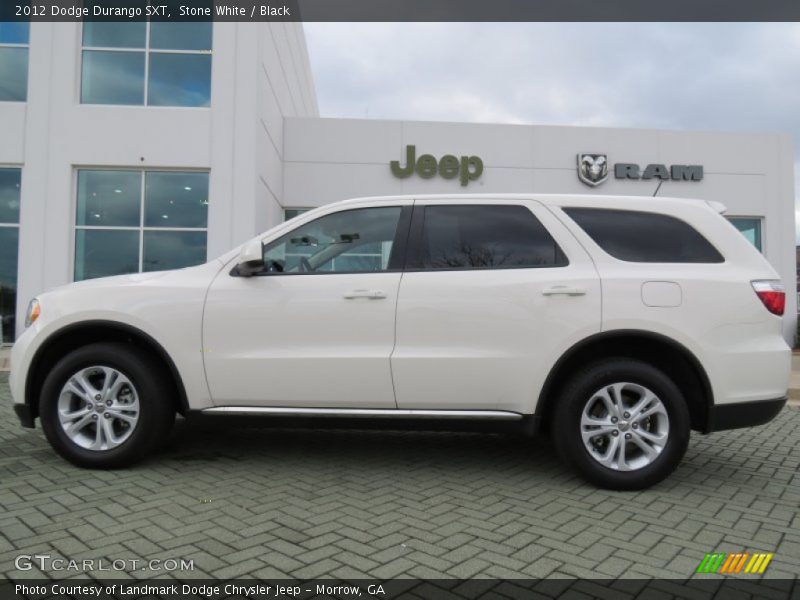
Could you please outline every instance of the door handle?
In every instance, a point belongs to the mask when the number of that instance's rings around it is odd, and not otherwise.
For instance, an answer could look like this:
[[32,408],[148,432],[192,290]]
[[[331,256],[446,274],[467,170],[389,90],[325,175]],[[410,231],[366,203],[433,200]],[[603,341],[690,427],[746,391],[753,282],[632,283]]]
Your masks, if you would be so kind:
[[388,296],[386,293],[380,290],[351,290],[353,291],[346,292],[343,297],[346,299],[351,299],[364,298],[376,300],[379,299],[384,299]]
[[546,296],[559,295],[578,296],[587,294],[585,288],[560,285],[556,285],[543,290],[542,294]]

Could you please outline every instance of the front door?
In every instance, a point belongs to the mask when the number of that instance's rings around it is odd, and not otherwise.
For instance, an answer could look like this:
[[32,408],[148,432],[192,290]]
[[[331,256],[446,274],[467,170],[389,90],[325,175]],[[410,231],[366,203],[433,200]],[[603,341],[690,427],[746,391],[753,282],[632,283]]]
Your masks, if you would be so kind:
[[264,244],[265,270],[260,274],[246,279],[223,271],[210,287],[204,318],[205,365],[212,399],[217,406],[248,406],[344,408],[396,408],[389,361],[395,339],[395,309],[400,278],[401,244],[395,244],[395,239],[406,239],[411,201],[386,206],[343,209],[316,218],[299,216],[299,227]]

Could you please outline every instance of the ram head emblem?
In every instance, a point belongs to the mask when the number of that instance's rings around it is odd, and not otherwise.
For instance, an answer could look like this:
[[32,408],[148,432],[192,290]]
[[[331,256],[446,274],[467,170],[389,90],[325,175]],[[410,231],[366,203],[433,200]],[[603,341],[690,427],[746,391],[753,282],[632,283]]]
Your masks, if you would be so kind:
[[593,187],[598,185],[606,180],[608,176],[608,166],[607,155],[603,154],[589,154],[583,153],[577,155],[577,166],[579,179],[586,184]]

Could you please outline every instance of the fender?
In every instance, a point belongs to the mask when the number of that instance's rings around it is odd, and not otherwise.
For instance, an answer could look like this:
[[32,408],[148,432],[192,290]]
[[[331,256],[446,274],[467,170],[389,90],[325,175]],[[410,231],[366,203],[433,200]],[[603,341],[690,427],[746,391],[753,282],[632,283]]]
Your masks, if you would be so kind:
[[673,339],[662,334],[646,330],[630,329],[621,329],[596,333],[576,343],[559,358],[550,370],[538,397],[536,406],[535,415],[542,417],[547,409],[548,400],[558,375],[565,363],[574,357],[582,350],[595,343],[612,341],[616,339],[631,336],[648,339],[671,347],[687,360],[700,380],[705,401],[705,425],[702,432],[707,433],[712,422],[714,403],[713,391],[707,373],[695,355],[682,344]]
[[[47,362],[48,352],[59,346],[59,342],[63,341],[67,335],[81,329],[96,332],[106,332],[142,343],[147,347],[154,351],[167,367],[178,392],[178,403],[180,412],[185,412],[189,409],[187,396],[182,378],[173,360],[162,346],[152,336],[138,328],[123,322],[108,320],[89,320],[72,323],[52,332],[39,346],[29,367],[25,384],[25,401],[35,416],[39,412],[36,403],[39,386],[35,385],[42,364]],[[83,338],[82,343],[89,341]]]

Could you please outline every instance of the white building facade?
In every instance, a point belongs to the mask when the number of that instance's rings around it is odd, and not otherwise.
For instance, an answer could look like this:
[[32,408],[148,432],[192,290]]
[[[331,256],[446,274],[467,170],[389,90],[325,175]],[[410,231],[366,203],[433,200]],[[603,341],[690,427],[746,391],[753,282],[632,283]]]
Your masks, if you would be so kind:
[[0,24],[0,207],[0,309],[3,314],[3,341],[9,343],[20,331],[26,303],[39,292],[75,280],[133,270],[150,270],[191,264],[220,254],[282,218],[284,117],[319,115],[301,23],[248,24],[232,23],[152,24],[138,23],[34,23],[29,26]]
[[[793,151],[790,137],[780,134],[734,134],[622,129],[338,119],[320,119],[302,27],[298,23],[133,24],[34,23],[30,26],[0,24],[0,206],[0,310],[3,342],[10,343],[21,330],[25,307],[37,293],[71,281],[107,275],[181,267],[205,261],[307,208],[351,197],[392,194],[506,192],[589,193],[676,196],[719,201],[729,209],[726,214],[778,270],[787,288],[786,339],[792,341],[796,322]],[[581,180],[580,161],[588,161]]]

